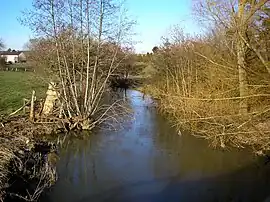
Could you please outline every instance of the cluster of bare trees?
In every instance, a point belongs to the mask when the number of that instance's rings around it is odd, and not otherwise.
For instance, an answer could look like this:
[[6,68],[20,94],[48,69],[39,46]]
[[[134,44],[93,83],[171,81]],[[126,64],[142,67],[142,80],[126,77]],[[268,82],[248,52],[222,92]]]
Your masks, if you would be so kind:
[[[239,74],[239,87],[240,97],[244,97],[248,96],[247,59],[247,51],[253,51],[260,60],[270,75],[270,70],[269,65],[267,62],[267,53],[265,45],[262,40],[260,34],[266,34],[267,25],[263,24],[269,20],[269,0],[243,0],[215,1],[216,0],[208,1],[210,0],[204,1],[195,2],[195,10],[200,14],[200,18],[209,22],[215,28],[223,31],[225,35],[227,43],[226,45],[231,52],[235,50],[237,57],[237,62]],[[242,114],[246,114],[248,110],[248,106],[247,99],[241,99],[240,106],[240,111]]]
[[0,50],[4,48],[5,46],[1,38],[0,39]]
[[127,55],[124,50],[131,45],[129,38],[134,22],[128,19],[126,11],[123,3],[117,0],[34,0],[33,5],[33,9],[25,13],[25,17],[22,22],[27,25],[37,34],[37,38],[30,41],[29,47],[32,52],[29,56],[31,61],[35,64],[50,81],[56,83],[55,87],[60,103],[60,117],[76,119],[76,123],[82,124],[84,128],[91,128],[95,125],[105,120],[105,115],[112,107],[112,105],[105,107],[101,104],[104,93],[106,89],[108,80],[112,74],[120,65]]
[[270,136],[270,123],[266,121],[270,111],[269,99],[270,93],[269,80],[270,82],[269,59],[269,21],[270,9],[269,0],[208,0],[204,1],[196,0],[194,4],[194,14],[206,27],[208,31],[204,36],[194,37],[186,36],[177,25],[172,29],[171,36],[167,37],[166,44],[155,53],[152,61],[157,71],[150,89],[154,94],[160,98],[162,108],[169,112],[177,120],[176,124],[181,128],[187,127],[195,132],[195,134],[210,140],[216,145],[224,146],[230,144],[241,147],[247,145],[252,145],[254,149],[262,151],[270,149],[270,144],[268,140]]
[[[2,59],[0,56],[0,67],[4,66],[5,65],[5,61],[3,57]],[[4,42],[3,42],[1,38],[0,39],[0,49],[1,51],[4,47],[5,48]]]

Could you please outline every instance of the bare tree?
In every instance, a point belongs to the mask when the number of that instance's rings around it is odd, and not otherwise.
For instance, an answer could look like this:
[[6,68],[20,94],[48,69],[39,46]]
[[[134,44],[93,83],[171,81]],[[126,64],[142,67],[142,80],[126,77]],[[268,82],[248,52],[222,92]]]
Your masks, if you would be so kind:
[[5,47],[4,43],[0,37],[0,50],[5,48]]
[[134,23],[126,18],[126,11],[122,2],[115,0],[100,0],[96,1],[90,0],[35,0],[33,5],[34,9],[27,13],[24,22],[38,34],[40,41],[46,42],[51,51],[49,62],[51,64],[53,72],[57,73],[57,79],[53,81],[59,83],[57,90],[64,117],[69,118],[73,118],[77,124],[81,125],[85,129],[89,129],[105,120],[104,116],[112,106],[105,108],[100,105],[109,79],[111,75],[125,57],[122,54],[125,40]]
[[269,83],[270,75],[259,54],[263,57],[264,61],[269,61],[269,38],[267,33],[269,26],[266,19],[270,19],[267,13],[268,1],[223,1],[207,0],[205,1],[196,1],[195,8],[198,19],[205,23],[207,30],[202,36],[186,36],[180,26],[174,26],[164,39],[164,45],[159,47],[159,51],[152,56],[150,63],[156,71],[152,74],[151,85],[146,85],[145,89],[160,100],[159,107],[171,116],[179,130],[186,129],[192,131],[194,135],[211,140],[212,145],[224,147],[227,145],[241,147],[252,146],[255,151],[270,151],[268,140],[270,136],[269,122],[265,120],[269,117]]
[[[1,57],[0,58],[0,67],[6,66],[5,65],[6,61],[5,63],[5,58]],[[5,47],[5,46],[1,38],[0,39],[0,50],[4,49]]]
[[[196,15],[200,14],[198,15],[206,22],[212,22],[211,25],[216,27],[220,27],[227,32],[231,32],[230,33],[232,44],[231,49],[235,48],[237,56],[237,60],[239,75],[239,91],[240,95],[243,99],[240,100],[240,114],[247,114],[248,110],[248,103],[246,97],[249,95],[248,90],[247,67],[246,64],[247,63],[246,58],[247,49],[252,47],[249,41],[248,37],[248,33],[252,25],[256,24],[254,21],[256,20],[255,16],[261,11],[262,7],[266,5],[269,0],[259,0],[255,1],[243,0],[224,0],[220,1],[214,0],[208,0],[206,1],[193,1],[195,2],[194,6],[196,11]],[[253,48],[267,69],[270,70],[267,63],[259,52],[259,51]]]

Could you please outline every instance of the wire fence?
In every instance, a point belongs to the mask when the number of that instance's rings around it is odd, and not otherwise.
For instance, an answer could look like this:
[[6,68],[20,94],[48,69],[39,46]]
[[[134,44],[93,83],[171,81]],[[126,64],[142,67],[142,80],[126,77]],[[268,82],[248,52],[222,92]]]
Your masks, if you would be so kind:
[[0,71],[7,71],[22,72],[35,72],[35,69],[30,67],[11,67],[7,66],[1,67],[0,65]]

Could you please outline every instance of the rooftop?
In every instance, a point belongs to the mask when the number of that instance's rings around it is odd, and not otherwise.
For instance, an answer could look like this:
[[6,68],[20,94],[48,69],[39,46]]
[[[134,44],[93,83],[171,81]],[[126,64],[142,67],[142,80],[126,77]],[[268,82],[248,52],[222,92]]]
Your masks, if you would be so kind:
[[0,55],[18,55],[23,52],[21,51],[0,51]]

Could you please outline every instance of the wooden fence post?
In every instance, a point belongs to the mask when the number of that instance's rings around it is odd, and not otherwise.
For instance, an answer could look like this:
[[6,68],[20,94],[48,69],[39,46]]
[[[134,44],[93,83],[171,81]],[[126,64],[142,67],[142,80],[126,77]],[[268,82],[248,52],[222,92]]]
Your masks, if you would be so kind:
[[[26,103],[26,99],[24,97],[23,101],[23,105],[27,104]],[[24,106],[23,110],[24,116],[26,114],[26,110]]]
[[32,94],[31,102],[30,113],[30,120],[33,121],[34,121],[35,115],[34,108],[35,96],[35,92],[33,89]]

